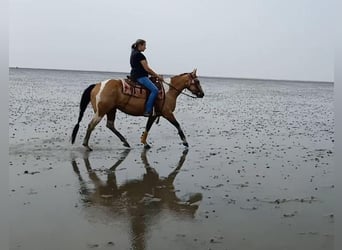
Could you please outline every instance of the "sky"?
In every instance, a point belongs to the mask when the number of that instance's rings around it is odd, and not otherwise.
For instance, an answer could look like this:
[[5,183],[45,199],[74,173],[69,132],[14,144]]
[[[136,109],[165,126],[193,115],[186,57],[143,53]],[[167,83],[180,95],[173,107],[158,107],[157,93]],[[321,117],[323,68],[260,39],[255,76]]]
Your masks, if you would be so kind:
[[141,38],[147,41],[147,48],[144,53],[151,68],[159,74],[178,74],[192,71],[195,67],[199,76],[316,81],[334,81],[334,51],[331,1],[299,0],[164,0],[97,0],[9,0],[9,67],[45,68],[124,72],[130,72],[129,58],[132,44],[136,39]]

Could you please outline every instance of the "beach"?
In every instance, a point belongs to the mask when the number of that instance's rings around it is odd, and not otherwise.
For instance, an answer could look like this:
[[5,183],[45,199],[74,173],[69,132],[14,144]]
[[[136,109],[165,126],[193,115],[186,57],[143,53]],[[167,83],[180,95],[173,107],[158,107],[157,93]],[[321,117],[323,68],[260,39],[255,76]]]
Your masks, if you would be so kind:
[[152,149],[145,150],[139,140],[147,121],[146,117],[134,117],[118,112],[115,123],[116,128],[125,136],[132,148],[126,149],[120,141],[106,126],[105,118],[95,129],[89,142],[94,151],[88,152],[81,144],[93,112],[89,104],[82,121],[75,144],[71,146],[70,135],[78,117],[81,94],[88,85],[108,79],[125,77],[124,73],[29,69],[11,69],[9,76],[9,143],[10,249],[36,250],[47,249],[51,250],[64,249],[183,249],[276,250],[280,249],[303,250],[333,249],[334,233],[333,195],[335,186],[333,161],[334,153],[334,83],[199,77],[205,95],[203,99],[193,99],[183,95],[178,97],[175,115],[183,130],[189,144],[188,149],[183,146],[175,128],[163,118],[151,128],[148,139]]

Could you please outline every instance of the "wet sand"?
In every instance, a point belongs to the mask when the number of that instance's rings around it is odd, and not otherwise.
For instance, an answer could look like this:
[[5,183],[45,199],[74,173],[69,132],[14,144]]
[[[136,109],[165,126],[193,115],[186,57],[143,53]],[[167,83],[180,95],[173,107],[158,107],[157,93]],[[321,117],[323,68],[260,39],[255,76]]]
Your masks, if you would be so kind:
[[[139,142],[146,120],[142,117],[131,117],[119,112],[116,121],[116,126],[126,137],[132,148],[128,150],[121,143],[105,126],[105,121],[100,122],[89,142],[95,151],[87,152],[81,145],[92,112],[89,106],[82,121],[75,145],[70,145],[70,134],[77,120],[80,95],[86,86],[79,78],[89,79],[89,75],[77,76],[71,83],[66,72],[47,73],[44,81],[33,71],[31,75],[26,72],[24,82],[19,73],[12,70],[10,77],[9,143],[10,151],[10,249],[38,250],[45,249],[231,249],[267,250],[284,249],[333,249],[334,233],[333,194],[334,189],[333,152],[334,138],[333,85],[328,83],[306,83],[226,79],[200,78],[206,96],[202,99],[191,99],[184,96],[179,97],[175,114],[183,129],[190,145],[188,149],[184,148],[174,127],[163,119],[152,127],[148,140],[153,148],[145,151]],[[53,83],[55,77],[66,80],[64,85]]]

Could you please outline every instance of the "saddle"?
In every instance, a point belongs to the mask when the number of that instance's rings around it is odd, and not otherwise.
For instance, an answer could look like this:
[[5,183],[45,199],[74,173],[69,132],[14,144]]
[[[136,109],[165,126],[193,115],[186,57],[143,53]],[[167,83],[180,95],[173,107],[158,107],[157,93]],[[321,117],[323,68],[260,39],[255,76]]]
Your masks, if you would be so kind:
[[[147,99],[150,93],[150,91],[146,88],[135,81],[128,76],[127,77],[126,79],[121,79],[122,85],[122,90],[123,94],[133,96],[137,98]],[[154,77],[149,77],[150,80],[155,84],[158,89],[158,94],[157,99],[162,100],[165,98],[165,90],[162,83],[158,78]]]

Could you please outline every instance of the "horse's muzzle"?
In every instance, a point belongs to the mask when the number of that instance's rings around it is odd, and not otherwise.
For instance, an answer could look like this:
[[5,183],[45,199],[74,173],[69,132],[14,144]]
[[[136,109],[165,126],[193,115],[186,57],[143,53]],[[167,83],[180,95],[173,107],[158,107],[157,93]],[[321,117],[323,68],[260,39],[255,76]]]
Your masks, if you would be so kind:
[[203,98],[204,97],[204,93],[202,92],[198,92],[197,94],[196,92],[196,97],[199,98]]

